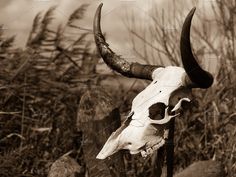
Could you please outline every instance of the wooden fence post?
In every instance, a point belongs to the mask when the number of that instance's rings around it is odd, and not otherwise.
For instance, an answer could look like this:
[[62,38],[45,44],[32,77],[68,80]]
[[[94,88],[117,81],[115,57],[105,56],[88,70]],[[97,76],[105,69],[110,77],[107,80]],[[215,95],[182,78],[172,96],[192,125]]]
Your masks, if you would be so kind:
[[175,118],[173,118],[169,123],[168,128],[169,132],[168,133],[168,137],[166,145],[166,156],[167,172],[167,177],[173,177],[174,160],[174,139],[175,123]]

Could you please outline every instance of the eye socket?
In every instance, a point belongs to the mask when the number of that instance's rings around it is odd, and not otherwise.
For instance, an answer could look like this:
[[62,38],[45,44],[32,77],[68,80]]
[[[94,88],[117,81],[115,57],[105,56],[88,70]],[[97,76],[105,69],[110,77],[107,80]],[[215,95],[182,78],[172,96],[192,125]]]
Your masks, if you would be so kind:
[[158,82],[156,81],[153,83],[156,84]]
[[159,120],[163,118],[164,118],[166,105],[163,103],[157,102],[159,103],[156,103],[150,106],[149,109],[149,115],[150,119],[155,120]]
[[191,107],[192,103],[190,100],[190,102],[186,101],[183,101],[181,105],[182,108],[185,109],[189,109]]

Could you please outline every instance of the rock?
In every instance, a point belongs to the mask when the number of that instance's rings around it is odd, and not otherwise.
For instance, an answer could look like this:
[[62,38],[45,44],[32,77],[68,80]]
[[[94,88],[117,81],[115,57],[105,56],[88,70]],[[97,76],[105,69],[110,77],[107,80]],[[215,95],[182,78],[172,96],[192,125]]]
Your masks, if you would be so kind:
[[195,162],[189,166],[181,172],[174,176],[175,177],[225,177],[226,175],[224,171],[224,169],[221,163],[216,161],[210,160],[206,160],[208,161],[201,161]]
[[49,177],[79,177],[81,173],[81,177],[82,177],[82,168],[76,161],[76,160],[71,157],[67,155],[63,155],[65,156],[62,156],[53,163],[49,171],[48,176]]

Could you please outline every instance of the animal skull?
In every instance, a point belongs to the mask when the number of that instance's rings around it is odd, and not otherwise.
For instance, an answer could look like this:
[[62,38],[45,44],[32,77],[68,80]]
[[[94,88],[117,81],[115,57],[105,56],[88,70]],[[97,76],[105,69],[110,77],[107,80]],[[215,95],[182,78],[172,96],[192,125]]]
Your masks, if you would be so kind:
[[[129,149],[131,154],[135,154],[141,152],[142,156],[146,156],[163,145],[165,141],[165,133],[156,127],[155,124],[162,125],[168,123],[170,119],[178,115],[179,113],[172,115],[171,112],[177,112],[181,107],[181,103],[184,101],[190,101],[190,94],[186,94],[183,98],[179,99],[175,106],[169,106],[169,100],[173,91],[183,87],[182,83],[183,83],[182,79],[185,74],[184,68],[170,66],[169,67],[156,69],[153,73],[153,81],[140,93],[135,97],[132,103],[132,107],[131,112],[127,119],[122,126],[115,132],[111,136],[106,143],[101,151],[96,158],[103,159],[107,157],[121,149]],[[150,108],[154,107],[154,109],[158,107],[161,102],[164,107],[164,118],[160,120],[155,120],[155,110],[152,111]],[[190,93],[190,90],[187,92]]]
[[150,154],[155,150],[164,145],[166,136],[167,136],[169,131],[165,130],[165,125],[174,117],[179,115],[178,111],[181,110],[182,102],[191,102],[191,88],[207,88],[211,86],[213,82],[213,78],[211,74],[201,68],[198,64],[191,50],[190,37],[190,27],[195,8],[192,9],[186,18],[182,29],[180,47],[182,60],[184,68],[175,66],[161,67],[149,65],[142,65],[138,63],[129,63],[116,54],[109,48],[101,31],[100,23],[102,3],[101,3],[96,12],[94,20],[94,37],[98,50],[106,64],[118,72],[128,77],[132,77],[151,80],[153,81],[141,92],[133,99],[131,111],[127,118],[119,129],[112,133],[102,149],[97,156],[98,159],[104,159],[113,154],[121,149],[128,149],[132,155],[140,152],[144,157]]

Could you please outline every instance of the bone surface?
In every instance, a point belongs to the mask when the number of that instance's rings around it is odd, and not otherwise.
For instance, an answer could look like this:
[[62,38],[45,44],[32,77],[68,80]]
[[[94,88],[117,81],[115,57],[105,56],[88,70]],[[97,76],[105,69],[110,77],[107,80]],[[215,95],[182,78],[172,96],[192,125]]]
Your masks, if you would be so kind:
[[[168,110],[167,112],[170,97],[172,92],[184,85],[182,79],[185,74],[184,68],[170,66],[165,68],[159,68],[154,71],[152,76],[153,80],[146,88],[135,97],[132,103],[131,114],[127,117],[129,117],[119,129],[111,135],[100,152],[96,158],[103,159],[113,154],[121,149],[125,149],[129,150],[131,154],[136,154],[140,152],[143,157],[145,157],[153,153],[153,151],[163,146],[165,141],[164,136],[164,128],[160,130],[154,124],[160,125],[168,123],[172,118],[178,115],[169,115]],[[162,103],[166,105],[164,118],[160,120],[151,120],[149,113],[149,108],[156,103]],[[181,108],[181,104],[182,100],[189,101],[191,100],[188,98],[182,98],[177,102],[175,107],[171,110],[175,111]]]

